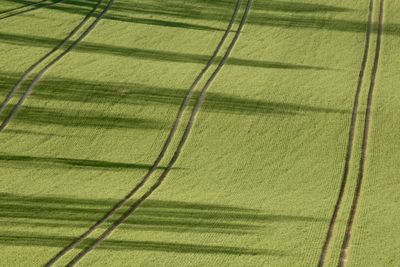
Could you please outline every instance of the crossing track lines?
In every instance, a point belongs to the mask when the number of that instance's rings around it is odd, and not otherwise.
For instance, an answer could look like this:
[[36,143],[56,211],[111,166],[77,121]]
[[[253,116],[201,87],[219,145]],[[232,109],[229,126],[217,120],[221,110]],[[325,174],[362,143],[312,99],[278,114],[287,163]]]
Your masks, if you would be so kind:
[[3,11],[0,15],[0,20],[6,19],[12,17],[26,13],[32,11],[42,8],[49,7],[63,2],[66,0],[58,0],[53,2],[47,3],[50,0],[43,0],[41,1],[36,3],[28,4],[18,8],[10,9],[12,10]]
[[357,182],[356,187],[349,218],[347,224],[345,235],[345,237],[343,241],[341,250],[339,266],[343,267],[346,265],[349,247],[354,221],[358,206],[362,187],[364,178],[365,164],[367,155],[368,141],[371,117],[373,101],[373,96],[375,88],[375,83],[376,77],[378,70],[381,47],[382,39],[383,27],[384,5],[384,0],[380,0],[379,17],[377,39],[374,62],[371,74],[371,78],[368,96],[366,112],[364,126],[360,164]]
[[342,205],[343,198],[346,187],[349,174],[351,157],[352,157],[353,148],[355,133],[358,109],[359,105],[360,95],[365,75],[365,73],[370,47],[370,42],[373,26],[373,20],[374,0],[370,0],[369,8],[368,23],[367,29],[363,56],[357,85],[354,97],[353,108],[350,127],[349,131],[346,155],[342,178],[338,196],[335,206],[334,211],[331,218],[329,227],[320,256],[318,266],[321,267],[324,265],[325,258],[332,238],[334,228],[335,228],[339,211],[341,209]]
[[72,44],[68,47],[60,54],[48,63],[35,77],[27,89],[21,97],[17,103],[12,109],[10,113],[0,125],[0,132],[5,129],[5,128],[18,112],[22,106],[25,100],[30,94],[33,90],[36,85],[47,72],[51,67],[57,63],[83,40],[87,36],[89,35],[91,31],[95,28],[98,23],[105,14],[111,7],[114,1],[115,0],[110,0],[105,8],[97,15],[95,19]]
[[87,254],[98,246],[103,241],[120,225],[126,221],[126,220],[163,182],[179,157],[188,138],[195,121],[195,118],[205,98],[208,89],[228,59],[233,49],[239,38],[250,11],[253,0],[248,0],[245,11],[239,25],[238,29],[225,54],[216,69],[203,87],[191,114],[184,133],[172,158],[158,179],[144,195],[135,202],[133,204],[125,213],[106,230],[89,246],[84,249],[67,264],[68,267],[74,266]]
[[182,103],[181,104],[176,117],[169,134],[164,144],[162,149],[153,165],[137,185],[120,201],[98,221],[94,224],[76,240],[62,250],[48,262],[46,266],[50,266],[67,253],[74,248],[101,225],[106,221],[131,199],[134,194],[142,187],[143,187],[150,177],[157,169],[173,139],[179,126],[185,110],[186,110],[198,84],[215,61],[231,31],[240,9],[241,0],[237,0],[233,13],[225,32],[216,47],[211,57],[207,63],[197,76],[190,87]]

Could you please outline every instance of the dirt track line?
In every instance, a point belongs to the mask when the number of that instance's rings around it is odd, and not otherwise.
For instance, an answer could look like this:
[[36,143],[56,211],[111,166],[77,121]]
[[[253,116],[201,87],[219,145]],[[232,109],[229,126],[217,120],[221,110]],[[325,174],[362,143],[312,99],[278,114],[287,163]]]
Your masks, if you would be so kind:
[[355,134],[356,125],[360,94],[362,88],[368,57],[369,52],[371,35],[373,27],[373,21],[372,23],[374,4],[374,0],[370,0],[368,20],[368,25],[365,42],[364,52],[360,69],[358,83],[356,89],[354,98],[352,115],[351,120],[351,125],[349,131],[347,147],[345,162],[340,188],[334,211],[331,218],[329,228],[325,240],[321,253],[319,260],[318,266],[321,267],[324,265],[325,258],[327,253],[336,223],[337,217],[342,205],[343,198],[347,183],[349,172]]
[[198,98],[195,106],[192,112],[184,133],[172,158],[165,169],[156,182],[143,196],[139,199],[116,221],[97,239],[88,247],[83,250],[67,264],[68,267],[72,267],[87,254],[98,246],[103,241],[120,225],[125,222],[128,217],[161,185],[179,157],[188,138],[195,121],[195,118],[205,98],[208,89],[228,59],[241,33],[247,19],[253,0],[248,0],[246,8],[236,33],[225,54],[216,69],[203,88]]
[[13,118],[17,114],[26,98],[28,97],[36,85],[46,73],[53,65],[57,63],[75,47],[92,31],[101,19],[113,4],[114,0],[110,0],[107,5],[104,9],[81,35],[64,51],[54,59],[50,62],[36,75],[34,79],[20,99],[17,103],[13,108],[11,112],[2,123],[0,126],[0,132],[4,129]]
[[[66,0],[59,0],[51,3],[45,4],[43,4],[45,2],[49,0],[44,0],[37,3],[27,5],[13,10],[9,10],[12,14],[1,16],[1,14],[0,15],[0,20],[6,19],[12,17],[22,14],[39,9],[55,5],[65,1]],[[15,11],[23,8],[30,7],[28,6],[33,6],[32,8],[25,10],[20,11],[16,13],[12,13],[13,12],[10,11]],[[38,5],[40,5],[41,6],[36,7],[34,7]],[[3,15],[5,12],[2,13]],[[41,5],[42,3],[43,5]]]
[[370,88],[369,88],[365,120],[363,136],[362,149],[358,178],[354,196],[351,209],[350,216],[346,228],[345,237],[343,241],[341,250],[340,259],[338,266],[343,267],[346,265],[353,224],[357,210],[364,178],[364,172],[367,153],[368,141],[372,109],[374,89],[375,89],[375,82],[378,69],[381,48],[383,28],[384,0],[380,0],[379,19],[375,57],[371,74]]
[[93,8],[79,24],[68,34],[66,38],[62,41],[55,47],[35,63],[29,67],[22,77],[5,98],[0,106],[0,115],[4,110],[9,102],[13,97],[19,90],[23,84],[29,77],[38,66],[46,60],[52,55],[68,43],[68,42],[86,23],[104,0],[99,0]]
[[68,252],[74,248],[109,218],[118,210],[129,201],[134,194],[145,184],[152,174],[156,171],[175,135],[178,128],[184,112],[189,104],[189,103],[198,84],[205,74],[215,61],[222,47],[231,31],[241,5],[241,0],[237,0],[232,16],[224,34],[218,44],[211,57],[205,66],[197,76],[189,89],[187,94],[181,104],[172,127],[160,153],[150,169],[136,186],[119,202],[98,221],[94,224],[83,234],[75,241],[66,247],[50,260],[46,266],[50,266]]

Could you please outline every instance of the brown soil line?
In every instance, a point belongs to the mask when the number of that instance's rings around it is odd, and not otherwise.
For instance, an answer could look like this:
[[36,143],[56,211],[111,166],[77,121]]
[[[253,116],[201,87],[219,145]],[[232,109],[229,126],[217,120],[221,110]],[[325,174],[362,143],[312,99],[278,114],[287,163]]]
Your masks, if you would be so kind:
[[377,41],[376,45],[375,56],[371,77],[370,88],[369,87],[367,106],[366,110],[364,130],[363,134],[362,151],[360,161],[360,165],[357,183],[353,200],[349,219],[347,225],[344,240],[342,244],[342,250],[341,250],[339,266],[343,267],[346,265],[349,247],[354,221],[358,206],[362,188],[364,177],[365,164],[367,155],[368,140],[369,134],[371,115],[372,113],[373,97],[375,86],[375,82],[378,69],[381,48],[383,28],[384,0],[380,0],[379,22],[378,27]]
[[248,16],[253,0],[248,0],[246,9],[234,37],[223,58],[216,69],[203,88],[189,119],[187,126],[178,146],[171,160],[168,165],[154,185],[139,199],[116,221],[97,239],[88,247],[83,250],[67,264],[68,267],[72,267],[77,263],[87,254],[98,246],[103,241],[120,225],[125,222],[128,217],[137,210],[144,201],[161,185],[176,162],[179,157],[188,138],[195,121],[195,118],[205,98],[208,88],[217,76],[229,57],[234,47],[238,40]]
[[343,198],[348,178],[353,147],[355,134],[357,116],[360,96],[361,91],[365,74],[366,67],[369,51],[371,35],[373,27],[372,16],[373,18],[373,10],[374,0],[370,0],[370,5],[369,9],[368,22],[364,51],[359,76],[358,82],[355,93],[354,98],[350,129],[349,130],[348,140],[344,167],[339,192],[335,206],[334,211],[331,218],[328,230],[322,250],[320,256],[318,266],[322,267],[324,264],[327,252],[332,238],[333,232],[337,222],[337,217],[342,205]]

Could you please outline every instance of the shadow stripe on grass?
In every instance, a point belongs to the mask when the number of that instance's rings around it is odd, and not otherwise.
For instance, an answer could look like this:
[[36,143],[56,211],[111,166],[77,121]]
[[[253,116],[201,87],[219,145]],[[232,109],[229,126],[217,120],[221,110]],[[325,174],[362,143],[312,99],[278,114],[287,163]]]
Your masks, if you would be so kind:
[[67,0],[58,0],[54,2],[46,3],[50,0],[44,0],[37,3],[31,4],[29,4],[25,6],[11,10],[10,9],[8,13],[4,12],[1,14],[0,15],[0,20],[6,19],[9,18],[16,16],[32,11],[42,8],[50,7],[63,2]]
[[104,0],[99,0],[93,8],[75,28],[68,34],[64,40],[63,40],[51,50],[32,65],[27,69],[23,75],[16,84],[7,95],[0,106],[0,115],[4,111],[10,101],[15,95],[21,87],[29,78],[37,68],[59,50],[66,45],[71,38],[84,26],[103,1]]

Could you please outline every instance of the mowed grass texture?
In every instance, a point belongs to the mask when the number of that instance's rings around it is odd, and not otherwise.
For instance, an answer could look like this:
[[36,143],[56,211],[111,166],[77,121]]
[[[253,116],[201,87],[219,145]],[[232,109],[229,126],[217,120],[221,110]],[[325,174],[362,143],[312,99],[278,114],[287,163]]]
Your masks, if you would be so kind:
[[[23,104],[21,109],[0,134],[0,266],[43,266],[53,258],[55,267],[75,263],[82,266],[317,266],[321,261],[321,254],[341,187],[355,94],[364,53],[370,3],[363,0],[346,1],[204,0],[116,0],[90,34],[48,71]],[[397,230],[397,169],[396,91],[397,45],[400,32],[396,15],[399,4],[386,1],[379,65],[376,76],[364,177],[345,262],[346,266],[396,266],[400,264]],[[97,0],[64,1],[4,18],[2,12],[36,2],[3,0],[0,12],[1,98],[5,97],[29,67],[61,42],[97,4]],[[379,1],[375,0],[372,15],[373,26],[359,101],[349,174],[323,265],[334,266],[339,263],[357,181],[368,93],[378,37]],[[95,224],[135,187],[151,169],[164,146],[181,107],[183,112],[171,141],[156,169],[142,187],[99,225]],[[3,121],[33,78],[50,59],[36,69],[0,117]],[[194,81],[204,71],[187,106],[181,106]],[[94,225],[94,230],[69,250],[64,249]],[[92,23],[109,1],[103,1],[87,23]],[[76,40],[75,35],[56,53],[61,53]],[[233,17],[232,31],[226,32]],[[217,52],[214,63],[208,61]],[[203,95],[204,102],[195,101]]]

